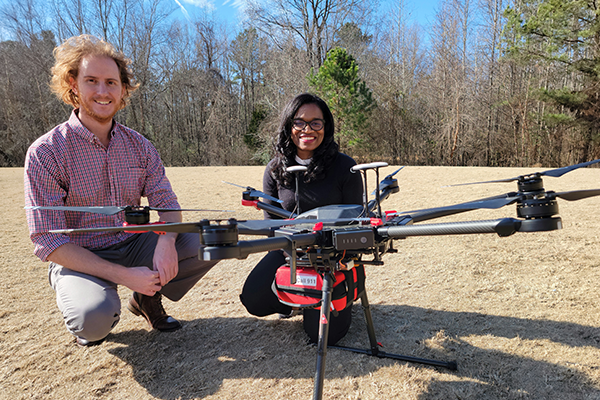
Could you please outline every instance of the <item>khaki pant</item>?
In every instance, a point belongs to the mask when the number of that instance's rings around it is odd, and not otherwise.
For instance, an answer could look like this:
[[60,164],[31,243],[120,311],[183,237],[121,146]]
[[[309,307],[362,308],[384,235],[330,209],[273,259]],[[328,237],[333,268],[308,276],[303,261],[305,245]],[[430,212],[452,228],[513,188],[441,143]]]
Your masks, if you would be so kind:
[[[96,277],[71,270],[55,263],[49,263],[49,281],[56,294],[57,304],[62,314],[68,331],[74,335],[90,341],[96,341],[105,338],[120,320],[121,306],[116,284]],[[178,235],[176,245],[179,261],[178,275],[161,289],[160,293],[173,301],[178,301],[218,262],[198,260],[199,234],[187,233]],[[157,234],[150,232],[136,235],[121,245],[99,250],[92,250],[95,254],[108,261],[128,267],[145,266],[152,268],[154,251],[158,238]]]

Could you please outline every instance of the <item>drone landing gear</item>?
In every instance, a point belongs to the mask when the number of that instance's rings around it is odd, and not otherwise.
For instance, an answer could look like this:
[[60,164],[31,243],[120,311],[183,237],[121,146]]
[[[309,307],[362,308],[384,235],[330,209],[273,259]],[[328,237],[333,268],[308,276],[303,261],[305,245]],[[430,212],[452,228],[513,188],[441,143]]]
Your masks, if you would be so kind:
[[[333,285],[333,279],[331,274],[327,273],[323,275],[322,298],[322,304],[320,313],[318,342],[317,347],[317,365],[314,390],[313,395],[313,400],[322,400],[326,357],[328,348],[327,344],[329,329],[330,314]],[[343,350],[373,356],[380,358],[386,358],[446,368],[452,370],[457,370],[457,365],[455,361],[447,362],[389,353],[380,350],[376,338],[374,326],[366,291],[365,289],[359,296],[364,313],[366,322],[370,345],[370,349],[364,349],[341,346],[329,346],[329,348]]]

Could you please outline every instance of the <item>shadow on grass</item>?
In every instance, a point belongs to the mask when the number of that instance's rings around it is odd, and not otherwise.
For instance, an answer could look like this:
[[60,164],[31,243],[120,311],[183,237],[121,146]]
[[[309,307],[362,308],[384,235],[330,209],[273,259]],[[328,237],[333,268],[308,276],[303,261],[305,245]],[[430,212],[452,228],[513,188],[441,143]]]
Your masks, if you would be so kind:
[[[449,312],[405,306],[374,305],[372,309],[378,341],[382,342],[386,352],[445,361],[457,360],[458,372],[411,363],[410,367],[431,369],[435,372],[426,384],[427,390],[419,395],[420,399],[475,398],[479,399],[520,398],[554,398],[569,399],[600,398],[600,391],[593,381],[566,359],[557,364],[539,360],[550,351],[543,346],[550,342],[577,349],[600,348],[600,329],[566,322],[522,319],[463,312]],[[316,347],[309,344],[303,330],[300,316],[290,320],[248,318],[218,318],[184,321],[184,329],[171,333],[132,331],[111,334],[107,341],[122,344],[109,351],[132,366],[135,378],[152,396],[165,400],[202,398],[218,392],[225,380],[258,379],[286,380],[303,379],[311,380],[305,394],[312,393],[312,379],[315,373]],[[327,357],[326,380],[336,378],[366,376],[385,366],[407,363],[388,359],[381,359],[330,348]],[[368,348],[368,338],[362,310],[359,304],[354,304],[353,323],[349,333],[339,344],[353,347]],[[498,350],[508,339],[515,348],[523,346],[533,349],[531,358]],[[471,345],[469,337],[485,337],[486,348]],[[239,390],[250,390],[253,386],[242,382]],[[445,374],[451,374],[456,379],[444,379]],[[258,392],[256,398],[264,397]]]

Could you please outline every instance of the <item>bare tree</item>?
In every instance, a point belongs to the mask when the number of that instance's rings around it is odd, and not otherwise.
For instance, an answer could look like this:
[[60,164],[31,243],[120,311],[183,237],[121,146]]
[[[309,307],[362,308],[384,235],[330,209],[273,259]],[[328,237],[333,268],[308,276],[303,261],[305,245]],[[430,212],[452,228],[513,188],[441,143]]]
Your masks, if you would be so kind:
[[381,18],[381,23],[375,33],[373,41],[373,52],[371,57],[364,55],[360,60],[361,70],[365,71],[365,79],[371,88],[377,101],[379,110],[372,122],[373,128],[370,134],[372,145],[372,152],[379,153],[379,157],[393,163],[424,163],[427,158],[425,147],[424,128],[419,116],[423,106],[418,86],[425,73],[425,50],[421,41],[421,30],[419,26],[408,21],[409,15],[402,0],[386,11]]
[[289,35],[277,35],[275,31],[278,30],[283,33],[293,34],[306,52],[311,67],[319,67],[324,59],[328,50],[332,48],[335,35],[340,28],[347,22],[354,22],[361,21],[370,11],[371,7],[376,7],[376,2],[366,2],[359,0],[269,0],[265,2],[249,1],[248,9],[254,27],[273,38],[280,47],[285,47]]
[[0,16],[4,22],[5,28],[13,35],[15,39],[23,43],[28,44],[35,40],[43,30],[47,30],[45,17],[42,11],[44,5],[38,0],[25,0],[16,2],[5,2],[0,10]]

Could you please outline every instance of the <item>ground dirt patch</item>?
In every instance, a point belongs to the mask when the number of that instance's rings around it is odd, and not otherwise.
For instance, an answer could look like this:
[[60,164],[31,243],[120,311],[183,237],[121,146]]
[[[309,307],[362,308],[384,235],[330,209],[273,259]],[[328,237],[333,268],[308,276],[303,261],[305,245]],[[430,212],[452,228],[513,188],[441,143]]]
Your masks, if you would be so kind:
[[[332,350],[328,352],[324,399],[600,399],[600,262],[599,241],[600,197],[574,202],[560,201],[564,229],[545,233],[517,234],[503,239],[494,235],[478,235],[411,238],[395,242],[399,253],[385,255],[385,266],[367,266],[367,287],[378,338],[387,352],[458,362],[457,372]],[[101,346],[79,349],[64,327],[47,280],[46,265],[33,256],[23,209],[22,169],[0,169],[0,181],[5,195],[0,218],[3,245],[0,249],[0,399],[12,399],[308,399],[312,397],[316,349],[307,343],[299,316],[288,320],[251,317],[237,299],[245,278],[263,254],[250,255],[246,260],[223,260],[178,303],[165,302],[166,309],[184,323],[183,330],[166,334],[148,331],[143,320],[123,310],[121,322]],[[516,183],[442,187],[449,184],[514,177],[533,169],[443,167],[407,167],[397,174],[401,191],[384,203],[384,210],[407,210],[446,205],[516,191]],[[201,167],[166,169],[184,208],[236,209],[236,219],[262,218],[258,211],[240,206],[241,189],[225,184],[221,180],[261,188],[263,167]],[[560,178],[545,178],[545,188],[557,191],[599,188],[600,168],[576,170]],[[368,344],[361,306],[354,304],[352,329],[340,344],[363,347]],[[490,219],[516,216],[513,205],[499,210],[470,212],[439,221]],[[188,213],[185,217],[188,221],[229,215]],[[129,296],[128,288],[119,288],[123,304]]]

